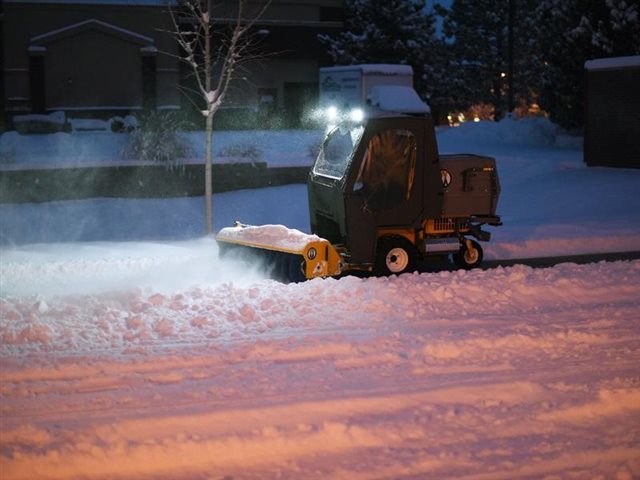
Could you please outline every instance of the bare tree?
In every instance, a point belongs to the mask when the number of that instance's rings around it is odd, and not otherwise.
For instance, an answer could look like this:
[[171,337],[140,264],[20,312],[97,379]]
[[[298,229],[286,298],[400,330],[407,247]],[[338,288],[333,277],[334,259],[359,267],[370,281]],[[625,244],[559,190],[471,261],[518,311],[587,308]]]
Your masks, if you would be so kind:
[[[213,14],[214,0],[178,0],[178,8],[169,8],[174,29],[172,33],[181,49],[180,59],[191,67],[195,86],[188,96],[193,102],[193,93],[201,104],[197,105],[205,119],[206,142],[205,147],[205,199],[206,233],[210,235],[213,231],[212,178],[212,136],[214,116],[224,102],[232,80],[238,77],[243,65],[259,58],[253,48],[255,44],[251,29],[269,5],[270,1],[265,1],[255,12],[247,12],[248,0],[237,0],[233,2],[216,2],[237,5],[236,16],[215,18]],[[214,22],[220,33],[214,40]]]

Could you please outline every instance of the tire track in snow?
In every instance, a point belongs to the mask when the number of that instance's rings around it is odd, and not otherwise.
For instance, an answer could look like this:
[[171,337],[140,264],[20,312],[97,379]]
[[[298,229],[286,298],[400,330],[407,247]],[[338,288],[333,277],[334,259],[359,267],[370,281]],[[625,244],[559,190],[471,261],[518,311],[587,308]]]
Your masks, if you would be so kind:
[[[455,273],[368,280],[347,279],[290,286],[271,285],[223,290],[224,296],[202,291],[196,301],[168,311],[189,312],[191,307],[204,308],[224,298],[252,305],[258,317],[281,307],[283,315],[300,314],[304,321],[276,322],[263,332],[251,327],[228,343],[227,338],[194,336],[188,345],[175,342],[181,331],[158,337],[154,343],[118,342],[94,355],[84,350],[4,353],[2,368],[12,382],[2,385],[2,412],[6,427],[0,446],[0,466],[14,478],[63,478],[79,471],[86,478],[140,477],[206,478],[208,472],[240,478],[301,478],[372,478],[387,477],[490,478],[491,473],[505,478],[586,472],[607,477],[632,478],[639,471],[632,454],[640,447],[638,404],[638,296],[640,269],[634,264],[621,264],[611,267],[561,267],[559,271],[536,272],[525,267],[483,275]],[[120,306],[148,304],[145,324],[152,325],[176,299],[176,295],[134,294]],[[64,311],[65,299],[47,300],[47,307],[25,310],[35,321],[52,309]],[[91,296],[91,305],[114,301]],[[490,305],[482,295],[498,297]],[[361,302],[341,311],[354,298]],[[76,314],[73,322],[92,318]],[[315,304],[331,306],[317,312]],[[261,309],[264,298],[273,300]]]

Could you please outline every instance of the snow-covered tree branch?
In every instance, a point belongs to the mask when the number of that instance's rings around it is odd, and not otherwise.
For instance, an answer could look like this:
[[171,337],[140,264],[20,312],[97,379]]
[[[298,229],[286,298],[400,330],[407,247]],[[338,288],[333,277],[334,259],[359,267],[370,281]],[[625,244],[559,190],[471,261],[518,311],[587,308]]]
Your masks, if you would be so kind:
[[195,94],[195,101],[192,95],[188,95],[189,99],[197,105],[205,120],[206,139],[205,154],[205,199],[206,233],[213,233],[212,196],[212,143],[213,117],[223,104],[232,82],[238,76],[244,64],[260,57],[255,49],[255,40],[251,32],[255,23],[264,13],[271,2],[265,1],[255,10],[249,11],[247,0],[238,0],[236,9],[232,18],[221,16],[217,18],[213,9],[229,6],[213,0],[180,0],[177,6],[169,9],[173,25],[173,35],[181,50],[180,60],[190,67],[192,80],[194,84],[190,91]]

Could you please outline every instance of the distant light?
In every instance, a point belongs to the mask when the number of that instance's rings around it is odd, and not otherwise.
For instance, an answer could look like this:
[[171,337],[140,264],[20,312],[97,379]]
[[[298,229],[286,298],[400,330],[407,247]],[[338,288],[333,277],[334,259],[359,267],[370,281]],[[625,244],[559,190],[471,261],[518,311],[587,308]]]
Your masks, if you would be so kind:
[[361,122],[364,118],[364,113],[362,109],[356,108],[350,111],[350,119],[354,122]]
[[476,116],[477,117],[474,117],[473,121],[477,123],[478,122],[480,122],[480,118]]
[[501,72],[500,76],[502,77],[500,78],[503,78],[507,76],[508,75],[504,72]]
[[334,106],[329,106],[326,111],[326,115],[329,121],[334,122],[338,119],[338,109]]

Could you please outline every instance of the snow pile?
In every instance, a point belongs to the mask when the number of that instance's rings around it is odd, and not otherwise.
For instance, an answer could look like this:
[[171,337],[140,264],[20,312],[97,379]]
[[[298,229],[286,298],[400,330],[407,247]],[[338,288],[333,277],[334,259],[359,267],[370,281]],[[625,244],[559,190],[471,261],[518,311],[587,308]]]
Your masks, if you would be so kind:
[[66,122],[65,113],[63,112],[54,112],[49,114],[38,114],[16,115],[13,119],[15,129],[19,132],[27,134],[48,134],[61,131],[64,127]]
[[552,146],[558,137],[562,135],[562,130],[548,119],[541,117],[521,118],[523,119],[506,118],[496,122],[491,121],[471,122],[466,122],[457,127],[444,130],[440,132],[439,139],[448,145],[455,145],[455,143],[481,145],[488,144],[498,146]]
[[[448,272],[365,279],[354,278],[317,280],[287,285],[265,279],[245,266],[219,260],[209,239],[198,244],[181,243],[174,246],[124,245],[125,251],[119,252],[104,245],[84,249],[74,255],[69,251],[48,252],[24,251],[21,256],[15,255],[2,264],[3,292],[0,354],[21,354],[37,351],[84,351],[151,346],[167,341],[177,344],[218,339],[226,341],[247,336],[288,335],[297,330],[313,329],[321,323],[322,328],[339,330],[364,321],[371,325],[382,324],[392,318],[409,321],[482,317],[510,314],[516,317],[537,307],[542,297],[546,309],[563,309],[575,303],[587,304],[606,297],[609,302],[621,301],[640,291],[640,262],[593,266],[562,265],[550,270],[537,270],[522,266],[490,271]],[[433,341],[424,352],[434,358],[442,359],[475,356],[474,349],[507,348],[545,350],[567,340],[567,332],[541,334],[534,344],[518,336],[498,341],[489,333],[483,341],[479,335],[472,340]],[[597,337],[582,333],[576,336],[583,342],[599,341]]]
[[61,126],[65,123],[66,119],[65,113],[61,111],[57,111],[49,114],[38,114],[16,115],[13,118],[13,122],[17,125],[27,122],[34,122],[55,124],[56,125]]
[[317,235],[309,234],[304,233],[296,229],[288,228],[282,225],[275,225],[245,226],[238,225],[233,227],[227,227],[220,230],[216,238],[219,241],[257,246],[263,245],[277,247],[278,249],[296,252],[302,252],[310,242],[317,242],[321,240]]
[[70,124],[73,132],[92,131],[111,131],[111,122],[109,121],[97,119],[91,119],[77,118],[75,119],[69,119]]

